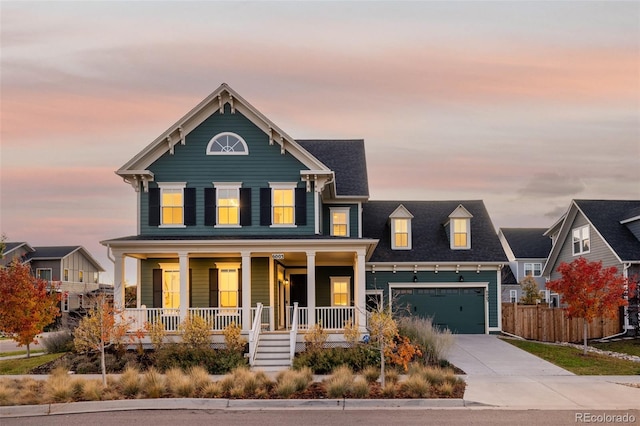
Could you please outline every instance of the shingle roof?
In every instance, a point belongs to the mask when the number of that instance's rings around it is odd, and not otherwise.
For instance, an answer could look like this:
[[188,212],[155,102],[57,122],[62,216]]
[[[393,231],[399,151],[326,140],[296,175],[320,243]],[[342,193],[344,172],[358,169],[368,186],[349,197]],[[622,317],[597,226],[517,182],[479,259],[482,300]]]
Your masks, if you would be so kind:
[[[507,259],[483,201],[475,200],[473,201],[370,201],[363,206],[363,236],[380,240],[369,262],[506,262]],[[471,231],[471,250],[451,250],[444,224],[448,221],[448,217],[461,203],[473,216],[470,221]],[[392,250],[389,216],[402,203],[414,216],[411,222],[412,250]]]
[[35,252],[30,254],[29,258],[34,260],[41,259],[60,259],[81,248],[81,246],[49,246],[45,247],[33,247]]
[[502,268],[501,273],[501,283],[504,285],[518,285],[517,279],[516,279],[510,266],[507,264]]
[[5,254],[10,252],[22,246],[28,244],[25,242],[5,242],[4,245],[5,246],[4,251]]
[[546,228],[501,228],[502,233],[506,239],[515,257],[520,259],[533,258],[547,258],[552,246],[551,238],[542,235],[546,232]]
[[620,258],[623,261],[635,261],[640,260],[640,242],[631,232],[626,225],[619,222],[631,217],[640,207],[640,200],[575,200],[575,203]]
[[364,143],[362,139],[357,140],[296,140],[302,147],[328,167],[335,172],[335,179],[336,191],[338,196],[369,196],[368,182]]

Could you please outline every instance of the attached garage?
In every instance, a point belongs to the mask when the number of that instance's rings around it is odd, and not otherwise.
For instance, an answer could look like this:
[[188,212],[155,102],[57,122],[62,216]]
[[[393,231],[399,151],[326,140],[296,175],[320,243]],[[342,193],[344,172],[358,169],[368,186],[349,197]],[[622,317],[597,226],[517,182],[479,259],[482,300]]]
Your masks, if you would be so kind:
[[393,307],[399,314],[413,315],[423,317],[432,317],[434,325],[448,329],[457,334],[483,334],[487,332],[487,314],[488,304],[485,296],[487,289],[487,283],[472,283],[460,286],[450,283],[442,284],[431,284],[420,286],[405,284],[390,284]]

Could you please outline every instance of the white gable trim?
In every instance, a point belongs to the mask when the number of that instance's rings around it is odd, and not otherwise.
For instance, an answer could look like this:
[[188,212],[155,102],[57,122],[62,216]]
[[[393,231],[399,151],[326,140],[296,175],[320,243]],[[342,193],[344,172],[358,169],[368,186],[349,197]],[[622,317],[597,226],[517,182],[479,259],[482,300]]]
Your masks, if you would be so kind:
[[266,134],[269,135],[269,144],[278,143],[281,147],[281,153],[288,152],[310,169],[329,171],[327,167],[304,149],[299,144],[239,95],[225,83],[223,84],[140,152],[120,168],[116,173],[121,176],[131,176],[133,171],[145,170],[155,161],[167,152],[173,153],[174,146],[178,143],[185,144],[187,135],[215,112],[224,113],[224,107],[227,103],[231,105],[231,113],[238,111],[244,115]]
[[399,218],[403,218],[410,219],[414,218],[414,217],[406,207],[402,204],[400,204],[388,217],[394,219]]

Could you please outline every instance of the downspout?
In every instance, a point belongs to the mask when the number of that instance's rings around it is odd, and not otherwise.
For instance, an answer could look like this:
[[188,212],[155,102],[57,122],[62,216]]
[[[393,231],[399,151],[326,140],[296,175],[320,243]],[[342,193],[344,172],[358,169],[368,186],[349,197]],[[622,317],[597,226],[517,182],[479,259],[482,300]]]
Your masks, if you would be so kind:
[[[624,316],[623,332],[608,336],[607,336],[597,340],[602,341],[617,337],[626,334],[629,328],[629,322],[627,306],[624,306],[624,313],[623,318]],[[628,279],[628,269],[631,267],[631,263],[623,263],[623,277]],[[628,300],[628,295],[624,298]]]

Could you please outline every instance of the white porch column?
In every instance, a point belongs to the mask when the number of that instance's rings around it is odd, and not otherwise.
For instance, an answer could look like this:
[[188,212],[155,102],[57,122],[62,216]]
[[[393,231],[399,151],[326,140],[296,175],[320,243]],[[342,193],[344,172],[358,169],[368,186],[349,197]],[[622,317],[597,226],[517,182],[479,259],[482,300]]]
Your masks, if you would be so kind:
[[125,255],[121,252],[114,252],[113,254],[115,259],[114,264],[114,307],[116,310],[120,310],[124,309],[125,305],[125,265],[124,261]]
[[365,260],[365,253],[359,251],[356,255],[354,273],[354,298],[357,320],[360,333],[366,333],[366,283]]
[[251,252],[241,252],[242,260],[242,264],[241,268],[242,272],[242,331],[248,331],[251,329],[251,317],[250,313],[251,309]]
[[189,258],[187,252],[179,252],[178,255],[179,259],[180,281],[180,318],[181,322],[187,318],[189,298],[188,296],[189,294],[188,290],[189,288]]
[[316,309],[316,288],[315,265],[315,252],[307,252],[307,296],[308,318],[308,325],[309,327],[313,326],[316,322],[315,307]]

